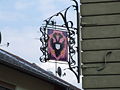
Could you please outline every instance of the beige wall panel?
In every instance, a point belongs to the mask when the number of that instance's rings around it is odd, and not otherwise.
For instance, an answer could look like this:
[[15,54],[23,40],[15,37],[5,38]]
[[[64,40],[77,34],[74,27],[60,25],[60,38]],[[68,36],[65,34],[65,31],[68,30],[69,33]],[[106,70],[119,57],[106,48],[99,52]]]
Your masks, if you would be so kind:
[[105,25],[120,25],[120,15],[104,15],[106,16],[102,15],[104,16],[97,16],[83,17],[81,19],[81,25],[84,26],[92,26]]
[[96,88],[94,89],[99,88],[120,88],[120,75],[113,75],[111,76],[89,76],[83,77],[83,88],[90,88],[88,89],[92,88],[90,89]]
[[112,2],[110,3],[100,3],[86,4],[82,4],[81,7],[81,14],[82,16],[91,15],[97,15],[110,14],[116,14],[120,13],[120,2]]
[[120,63],[108,63],[105,65],[105,69],[104,67],[103,69],[99,71],[99,69],[101,69],[102,68],[104,64],[102,63],[98,63],[100,64],[85,64],[83,65],[89,68],[83,68],[82,70],[82,74],[85,75],[120,75]]
[[81,3],[85,3],[98,2],[108,2],[113,1],[111,2],[120,1],[118,0],[80,0]]
[[107,38],[120,37],[120,25],[116,25],[114,26],[104,26],[90,27],[83,27],[81,31],[82,33],[82,38],[84,39],[88,39],[101,38]]
[[[107,52],[110,52],[108,51],[88,51],[86,52],[82,52],[82,56],[81,54],[82,58],[82,63],[95,63],[98,62],[96,63],[103,62],[104,62],[104,58]],[[107,56],[107,60],[105,61],[110,62],[120,62],[120,50],[111,50],[109,51],[113,53],[109,54],[109,56]]]
[[93,40],[83,40],[82,43],[82,49],[83,51],[88,50],[102,50],[115,49],[120,49],[120,38],[116,38],[118,39],[99,39],[95,40],[97,39]]
[[20,72],[4,66],[0,64],[0,80],[14,85],[16,86],[16,90],[54,90],[54,85],[51,84],[41,80],[37,78],[35,78],[33,77]]

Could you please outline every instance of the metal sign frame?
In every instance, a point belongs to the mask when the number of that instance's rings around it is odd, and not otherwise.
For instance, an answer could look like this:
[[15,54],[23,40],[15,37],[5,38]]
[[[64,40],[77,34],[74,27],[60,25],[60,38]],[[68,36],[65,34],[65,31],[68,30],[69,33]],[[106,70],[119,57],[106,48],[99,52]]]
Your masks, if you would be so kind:
[[[80,55],[81,50],[80,39],[80,27],[79,22],[80,24],[79,7],[78,2],[76,0],[72,0],[75,4],[70,6],[67,8],[48,18],[45,21],[44,19],[45,24],[44,25],[40,27],[40,31],[42,34],[41,38],[40,36],[40,41],[42,42],[42,46],[40,47],[40,51],[41,50],[43,54],[40,58],[40,61],[43,62],[47,62],[48,58],[48,51],[47,53],[48,42],[47,44],[49,37],[47,33],[47,30],[48,26],[56,26],[62,28],[66,28],[66,29],[68,33],[69,42],[68,40],[69,50],[69,58],[68,62],[69,68],[75,75],[78,81],[79,84],[80,80],[80,61],[81,53]],[[76,15],[77,19],[76,21],[77,23],[76,28],[72,26],[74,26],[74,25],[73,21],[68,21],[67,18],[67,13],[68,11],[71,7],[74,8],[75,11],[77,16]],[[62,19],[64,23],[64,25],[56,25],[56,21],[55,23],[52,19],[55,17],[60,17],[58,16],[62,17]],[[73,57],[77,52],[77,65],[76,67],[76,63]],[[72,37],[76,35],[77,37],[77,43],[76,41],[74,37]],[[77,44],[76,51],[74,45]],[[77,70],[74,69],[76,68]]]

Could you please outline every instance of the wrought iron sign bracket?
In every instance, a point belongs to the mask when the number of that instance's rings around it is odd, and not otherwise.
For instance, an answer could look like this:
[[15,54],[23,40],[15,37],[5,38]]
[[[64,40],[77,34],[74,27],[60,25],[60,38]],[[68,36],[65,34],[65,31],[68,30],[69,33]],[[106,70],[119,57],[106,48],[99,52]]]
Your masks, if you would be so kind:
[[[69,39],[68,40],[69,50],[68,48],[69,58],[68,62],[69,68],[75,75],[79,84],[80,80],[80,49],[81,51],[80,44],[80,27],[79,22],[80,24],[79,19],[79,6],[77,1],[76,0],[72,0],[74,3],[74,5],[72,5],[65,9],[50,17],[43,21],[46,23],[44,25],[40,27],[40,31],[42,34],[41,38],[40,36],[40,41],[42,42],[42,46],[40,47],[40,51],[41,50],[43,54],[40,58],[40,61],[43,62],[47,62],[48,59],[49,61],[48,55],[48,51],[47,46],[48,48],[48,42],[49,38],[47,30],[48,26],[51,26],[49,25],[57,27],[66,28],[67,32],[67,35]],[[72,20],[68,21],[67,18],[67,13],[70,8],[74,8],[76,15],[77,18],[76,19],[77,26],[76,24],[75,26]],[[53,18],[55,17],[59,17],[59,15],[62,19],[64,24],[60,25],[57,25],[56,22],[54,22]],[[73,58],[75,54],[76,56],[77,54],[77,58]],[[76,66],[75,67],[75,68],[72,67]],[[77,60],[77,64],[76,62]]]

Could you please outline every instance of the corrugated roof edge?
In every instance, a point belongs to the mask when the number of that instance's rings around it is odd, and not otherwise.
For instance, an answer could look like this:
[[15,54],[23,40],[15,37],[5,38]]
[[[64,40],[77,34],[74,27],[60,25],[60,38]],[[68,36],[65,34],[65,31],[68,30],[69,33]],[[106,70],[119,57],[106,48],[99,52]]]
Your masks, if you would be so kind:
[[11,67],[12,68],[19,70],[25,73],[29,74],[33,76],[49,82],[52,83],[63,86],[67,88],[68,87],[69,89],[69,87],[73,89],[74,90],[81,90],[76,87],[61,79],[49,73],[41,68],[35,64],[33,64],[19,57],[8,52],[1,49],[0,50],[0,63]]

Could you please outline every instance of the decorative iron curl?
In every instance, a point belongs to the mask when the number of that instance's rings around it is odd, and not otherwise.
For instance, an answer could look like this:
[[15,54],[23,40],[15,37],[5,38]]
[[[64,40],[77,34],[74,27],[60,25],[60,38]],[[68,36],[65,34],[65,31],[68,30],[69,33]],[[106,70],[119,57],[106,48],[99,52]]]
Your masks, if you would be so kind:
[[[79,62],[80,54],[79,56],[80,52],[79,54],[80,46],[79,48],[80,44],[79,46],[80,38],[79,40],[80,35],[79,32],[80,34],[79,27],[79,14],[78,9],[79,11],[78,2],[76,0],[72,0],[75,4],[76,5],[72,5],[65,9],[61,11],[56,14],[55,14],[47,19],[43,21],[46,23],[44,27],[43,25],[42,29],[41,27],[40,30],[42,33],[42,37],[41,35],[40,41],[42,42],[42,46],[40,47],[40,51],[41,50],[43,54],[40,58],[41,63],[42,62],[46,62],[48,58],[47,46],[48,46],[47,42],[49,38],[48,34],[47,36],[47,30],[46,32],[48,25],[53,25],[53,26],[57,24],[53,21],[51,20],[55,17],[56,17],[60,16],[62,19],[64,23],[65,24],[61,25],[61,27],[65,27],[67,30],[68,37],[69,39],[68,43],[69,47],[69,62],[68,60],[69,69],[74,73],[77,78],[79,84],[80,78],[80,60]],[[74,24],[73,21],[70,20],[69,22],[67,19],[67,13],[68,11],[72,6],[76,12],[77,16],[77,24],[76,28],[74,28]],[[73,60],[73,56],[77,53],[75,52],[77,51],[78,57],[78,66],[74,66],[77,68],[77,73],[72,66],[76,65],[76,63],[74,59]],[[75,37],[77,31],[77,38],[78,40],[77,39],[78,42],[75,41]],[[77,50],[76,49],[75,51],[75,46],[77,42]]]
[[43,62],[47,62],[48,54],[47,53],[47,49],[48,45],[47,42],[49,38],[47,34],[46,29],[45,27],[40,27],[40,31],[42,34],[41,38],[40,36],[40,41],[42,42],[42,46],[40,47],[40,51],[41,50],[43,54],[40,58],[40,61]]
[[[77,29],[76,27],[77,32],[77,36],[78,40],[77,45],[78,58],[78,62],[77,71],[79,72],[77,72],[73,69],[71,65],[74,64],[75,66],[76,63],[74,59],[73,58],[73,57],[75,54],[76,53],[74,49],[75,42],[75,38],[72,37],[75,36],[75,31],[72,31],[70,28],[70,27],[73,28],[75,28],[73,26],[73,22],[71,21],[67,21],[67,11],[68,11],[70,7],[69,7],[66,9],[64,14],[61,12],[57,13],[57,17],[58,16],[60,15],[62,18],[64,22],[65,27],[67,28],[69,40],[69,60],[68,65],[69,63],[69,68],[75,75],[77,78],[79,84],[80,80],[80,59],[79,61],[80,57],[80,52],[79,54],[80,50],[79,52],[80,48],[79,40],[80,42],[79,36],[80,38],[79,24],[79,14],[78,10],[79,10],[78,4],[76,0],[71,0],[74,1],[75,5],[72,5],[72,8],[73,6],[75,11],[76,9],[77,19]],[[71,25],[69,28],[69,26],[69,22]]]

